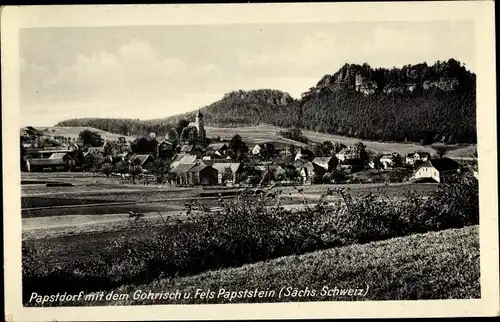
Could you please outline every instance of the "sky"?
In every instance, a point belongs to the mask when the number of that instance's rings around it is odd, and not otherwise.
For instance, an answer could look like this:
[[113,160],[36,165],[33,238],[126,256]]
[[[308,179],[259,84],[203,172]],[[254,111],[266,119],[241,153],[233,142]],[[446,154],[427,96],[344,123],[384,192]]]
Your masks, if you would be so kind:
[[235,90],[276,89],[284,91],[297,98],[315,84],[326,74],[333,74],[345,63],[367,63],[373,67],[396,67],[424,62],[431,64],[438,60],[456,59],[465,64],[466,68],[475,72],[475,53],[473,25],[467,22],[425,22],[388,23],[344,22],[313,24],[259,24],[99,27],[45,28],[20,29],[20,85],[22,125],[51,126],[64,119],[90,117],[104,117],[145,119],[162,118],[198,109],[222,98],[225,93]]

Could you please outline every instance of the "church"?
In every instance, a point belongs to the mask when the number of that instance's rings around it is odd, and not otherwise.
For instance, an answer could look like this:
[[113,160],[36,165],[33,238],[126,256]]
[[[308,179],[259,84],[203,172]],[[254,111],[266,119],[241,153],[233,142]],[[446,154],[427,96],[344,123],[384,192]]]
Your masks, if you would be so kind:
[[196,117],[195,122],[193,122],[189,123],[187,127],[183,129],[183,133],[180,137],[184,137],[184,131],[188,131],[194,129],[192,128],[196,128],[197,132],[198,141],[202,141],[201,142],[205,141],[206,137],[206,132],[204,126],[203,114],[202,114],[200,109],[196,115]]

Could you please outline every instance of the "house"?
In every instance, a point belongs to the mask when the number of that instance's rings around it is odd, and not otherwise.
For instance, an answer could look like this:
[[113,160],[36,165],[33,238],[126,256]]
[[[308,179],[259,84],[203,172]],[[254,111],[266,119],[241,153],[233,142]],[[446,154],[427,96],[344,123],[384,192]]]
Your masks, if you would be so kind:
[[305,148],[301,148],[299,152],[296,154],[295,159],[296,160],[303,159],[301,160],[311,161],[314,159],[314,155],[312,151],[308,149]]
[[325,169],[326,172],[333,170],[335,166],[335,158],[331,157],[315,157],[312,161],[312,163],[324,169]]
[[157,154],[159,158],[171,158],[174,153],[174,144],[170,139],[166,138],[166,139],[160,141],[157,146]]
[[407,154],[405,161],[406,164],[413,165],[417,162],[419,161],[422,162],[427,162],[430,158],[430,154],[426,152],[415,152],[417,153],[413,153]]
[[426,180],[434,181],[440,183],[444,182],[452,176],[457,174],[461,172],[462,168],[460,164],[453,160],[448,158],[443,158],[441,159],[432,159],[427,161],[418,168],[415,172],[413,179],[417,181],[428,181]]
[[54,153],[48,158],[28,158],[26,161],[26,167],[27,171],[31,172],[54,171],[67,171],[71,169],[75,166],[75,161],[70,153]]
[[316,175],[322,175],[327,172],[321,167],[316,165],[312,162],[305,162],[304,165],[299,168],[298,167],[300,177],[303,184],[312,184],[314,183],[314,179]]
[[361,171],[364,167],[364,166],[360,159],[347,159],[343,161],[338,164],[337,169],[343,171],[347,173],[351,173]]
[[117,154],[119,155],[109,155],[104,158],[107,160],[109,160],[110,163],[115,164],[119,163],[120,162],[128,162],[128,159],[123,156],[122,154]]
[[143,168],[149,164],[150,163],[154,161],[153,157],[149,154],[137,154],[130,157],[129,162],[130,164],[135,165],[133,164],[141,166]]
[[386,169],[392,168],[395,164],[395,159],[393,154],[384,154],[379,160],[383,168]]
[[212,143],[207,146],[206,151],[207,154],[210,155],[225,156],[229,148],[229,146],[227,143],[223,142],[218,142],[216,143]]
[[187,171],[188,175],[188,180],[189,184],[194,185],[216,185],[218,182],[218,171],[214,168],[210,166],[201,163],[192,167]]
[[184,164],[195,163],[198,157],[196,155],[176,154],[171,160],[171,168],[175,168],[176,166],[180,164]]
[[261,144],[256,144],[251,150],[252,155],[260,155],[260,154],[264,148],[265,147]]
[[347,160],[359,159],[360,158],[360,154],[358,150],[355,148],[351,146],[343,149],[340,151],[335,155],[340,162]]
[[22,138],[28,140],[36,139],[37,138],[43,136],[43,133],[40,131],[31,126],[27,126],[23,128],[22,128],[20,132],[21,139]]
[[256,156],[258,155],[262,155],[267,152],[268,156],[272,156],[278,152],[278,151],[276,147],[277,143],[271,141],[269,142],[261,142],[257,144],[251,149],[252,155]]
[[201,156],[201,155],[203,152],[203,150],[201,146],[197,145],[186,145],[188,144],[181,146],[179,152],[185,154],[196,155]]
[[101,158],[105,156],[105,151],[104,147],[88,147],[87,152],[88,153],[95,157]]
[[232,163],[224,162],[216,162],[211,165],[212,167],[218,171],[218,183],[221,184],[223,183],[223,178],[228,168],[231,172],[232,176],[232,178],[227,180],[227,183],[236,183],[236,178],[237,174],[241,172],[242,168],[242,167],[241,163],[237,163],[231,162]]
[[170,170],[170,173],[174,174],[176,176],[175,180],[177,184],[181,185],[185,185],[189,184],[189,175],[188,171],[192,168],[196,166],[196,164],[194,163],[184,163],[182,164],[178,164]]

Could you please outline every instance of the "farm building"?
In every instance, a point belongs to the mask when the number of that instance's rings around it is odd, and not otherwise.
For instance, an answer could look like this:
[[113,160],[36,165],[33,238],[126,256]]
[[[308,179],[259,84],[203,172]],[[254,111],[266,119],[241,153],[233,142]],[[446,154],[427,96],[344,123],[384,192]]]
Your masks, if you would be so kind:
[[237,173],[241,172],[242,167],[240,163],[217,162],[216,162],[211,165],[212,167],[218,171],[218,183],[221,184],[223,183],[223,177],[227,170],[228,169],[229,169],[232,176],[231,179],[227,179],[227,183],[236,183],[236,177]]
[[28,158],[26,161],[26,167],[27,171],[31,172],[54,171],[65,171],[69,170],[75,166],[75,161],[72,156],[68,153],[54,153],[48,158]]
[[424,181],[428,180],[433,181],[440,183],[444,182],[452,176],[457,174],[461,172],[462,168],[460,164],[453,160],[448,158],[444,158],[440,159],[433,159],[426,162],[416,170],[413,179],[419,181]]
[[195,185],[216,185],[218,182],[218,171],[212,167],[201,163],[196,165],[188,170],[188,184]]

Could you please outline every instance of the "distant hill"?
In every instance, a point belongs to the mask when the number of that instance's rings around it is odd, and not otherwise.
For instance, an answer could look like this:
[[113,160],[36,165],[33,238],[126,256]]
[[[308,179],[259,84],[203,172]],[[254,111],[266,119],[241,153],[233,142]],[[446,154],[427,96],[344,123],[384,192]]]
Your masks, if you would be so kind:
[[[425,144],[440,142],[451,144],[458,143],[476,143],[476,76],[454,59],[439,61],[430,66],[425,63],[389,69],[383,68],[373,68],[367,64],[346,64],[333,74],[328,74],[321,78],[316,85],[303,93],[301,99],[294,99],[287,93],[276,90],[265,89],[248,91],[234,91],[223,96],[220,100],[202,108],[207,126],[226,127],[253,126],[264,123],[286,128],[297,127],[307,130],[351,137],[365,140],[403,142],[419,142]],[[152,132],[163,135],[173,128],[179,119],[193,119],[196,112],[192,112],[163,119],[142,121],[119,119],[79,119],[60,122],[57,126],[90,126],[115,133],[135,135],[142,135]]]
[[[108,139],[112,141],[116,140],[123,135],[109,132],[105,131],[95,128],[87,126],[65,127],[56,126],[54,127],[39,127],[38,130],[41,131],[42,135],[46,137],[52,137],[59,136],[68,137],[76,139],[78,138],[80,132],[87,129],[100,134],[103,139]],[[135,138],[131,136],[126,136],[126,140],[132,140]]]

